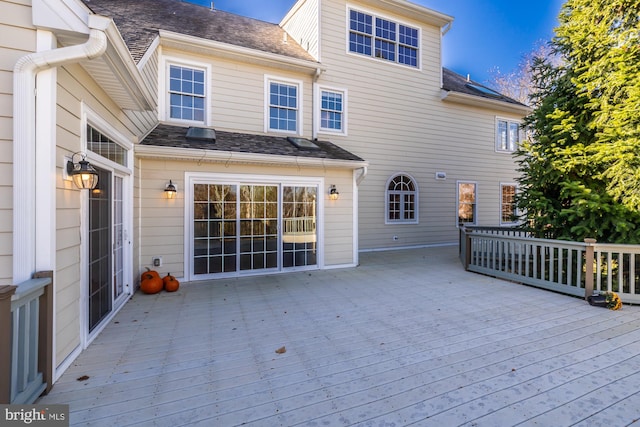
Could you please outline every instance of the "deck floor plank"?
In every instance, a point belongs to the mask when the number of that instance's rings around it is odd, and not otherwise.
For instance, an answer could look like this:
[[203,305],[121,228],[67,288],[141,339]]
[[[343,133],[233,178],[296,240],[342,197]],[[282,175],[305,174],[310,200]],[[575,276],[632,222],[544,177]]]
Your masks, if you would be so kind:
[[[69,403],[71,425],[120,426],[362,426],[394,425],[443,426],[463,425],[472,426],[549,425],[558,426],[627,426],[640,418],[640,307],[626,306],[619,312],[589,306],[583,300],[463,271],[457,258],[457,247],[364,253],[358,268],[301,272],[183,284],[178,292],[152,295],[136,294],[38,403]],[[284,346],[287,352],[278,355],[275,350]]]

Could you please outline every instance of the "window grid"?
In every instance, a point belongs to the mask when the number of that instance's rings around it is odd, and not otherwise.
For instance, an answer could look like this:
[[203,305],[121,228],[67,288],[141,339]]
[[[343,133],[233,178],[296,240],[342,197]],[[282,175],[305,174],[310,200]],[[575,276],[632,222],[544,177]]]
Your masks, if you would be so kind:
[[472,224],[476,224],[476,212],[477,208],[476,197],[476,184],[467,182],[458,182],[458,225]]
[[87,124],[87,149],[118,164],[127,167],[127,150],[91,126]]
[[[350,9],[349,51],[390,61],[418,68],[418,53],[419,45],[418,30],[386,19],[375,17],[375,35],[373,31],[373,16]],[[374,49],[371,48],[374,43]]]
[[387,188],[387,221],[392,222],[409,222],[414,223],[417,219],[416,211],[417,199],[417,193],[415,184],[412,178],[405,175],[398,175],[391,180]]
[[322,130],[343,131],[343,113],[344,109],[343,98],[343,94],[341,93],[322,90],[321,93],[321,115],[320,126]]
[[204,122],[205,88],[205,72],[202,70],[174,65],[170,65],[169,70],[169,110],[170,118],[175,119]]
[[272,130],[281,130],[294,132],[297,131],[298,101],[298,88],[296,85],[274,82],[270,82],[269,87],[269,128]]
[[512,223],[517,222],[517,210],[515,198],[516,192],[516,186],[511,184],[501,184],[501,223]]

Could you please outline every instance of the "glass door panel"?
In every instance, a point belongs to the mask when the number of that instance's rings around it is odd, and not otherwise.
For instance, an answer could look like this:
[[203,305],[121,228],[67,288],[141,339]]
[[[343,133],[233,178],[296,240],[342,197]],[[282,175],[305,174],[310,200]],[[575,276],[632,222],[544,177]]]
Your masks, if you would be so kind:
[[112,273],[112,222],[111,199],[111,172],[96,168],[99,178],[99,187],[89,192],[89,302],[89,331],[93,330],[112,309]]
[[282,244],[283,260],[283,268],[313,265],[317,264],[316,241],[317,243],[316,218],[317,186],[283,186],[282,220],[283,224]]
[[124,260],[125,242],[124,211],[123,182],[123,178],[118,176],[114,176],[113,203],[113,271],[113,295],[114,301],[120,297],[124,292]]
[[194,274],[207,274],[236,271],[237,235],[236,231],[237,211],[237,190],[235,185],[205,184],[194,184]]
[[239,265],[241,270],[274,269],[278,267],[278,259],[277,244],[273,244],[274,239],[277,243],[278,233],[278,185],[240,185],[240,260]]

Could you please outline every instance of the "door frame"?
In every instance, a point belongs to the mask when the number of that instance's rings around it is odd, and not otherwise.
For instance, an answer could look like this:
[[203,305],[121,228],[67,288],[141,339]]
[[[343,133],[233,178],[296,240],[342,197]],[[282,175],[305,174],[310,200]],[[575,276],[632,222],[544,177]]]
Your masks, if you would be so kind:
[[[84,350],[109,323],[133,293],[133,225],[133,181],[132,170],[90,151],[86,150],[87,159],[92,165],[110,172],[113,185],[114,175],[123,178],[123,222],[125,230],[126,242],[123,249],[124,288],[123,293],[118,299],[113,299],[111,312],[89,333],[89,291],[88,287],[89,279],[89,270],[88,266],[89,254],[89,195],[85,191],[81,196],[81,213],[80,234],[81,238],[80,257],[80,334],[82,347]],[[126,144],[121,144],[127,151],[127,164],[133,164],[133,149]],[[95,126],[98,130],[102,131],[101,127]],[[113,202],[110,207],[113,209]],[[113,263],[110,269],[113,270]],[[109,294],[113,297],[113,292]]]
[[278,250],[279,264],[277,269],[238,271],[232,274],[220,273],[219,278],[270,274],[311,269],[310,267],[291,267],[283,269],[281,260],[282,254],[282,187],[296,185],[317,186],[318,190],[316,215],[317,215],[316,229],[317,239],[317,261],[312,269],[321,269],[324,264],[324,197],[322,197],[324,186],[324,177],[281,175],[225,174],[217,173],[185,172],[184,235],[184,281],[201,280],[210,280],[212,277],[200,278],[193,274],[193,248],[192,244],[193,236],[193,202],[193,184],[252,185],[278,185],[278,222],[279,246]]

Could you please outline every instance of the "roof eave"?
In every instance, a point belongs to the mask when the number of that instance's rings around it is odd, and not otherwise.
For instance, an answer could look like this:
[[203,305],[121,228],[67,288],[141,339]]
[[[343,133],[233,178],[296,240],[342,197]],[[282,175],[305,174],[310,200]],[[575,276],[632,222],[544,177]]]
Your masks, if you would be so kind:
[[314,75],[318,69],[325,71],[321,64],[315,61],[300,59],[230,44],[177,33],[165,30],[159,30],[160,42],[161,46],[187,51],[192,51],[201,54],[209,54],[252,63],[290,70],[296,70],[307,74]]
[[504,112],[515,114],[523,116],[529,114],[532,110],[531,108],[523,104],[517,104],[503,101],[496,99],[492,99],[484,97],[475,96],[459,92],[447,90],[442,90],[441,101],[450,102],[470,106],[484,108],[490,108]]
[[290,156],[262,154],[228,151],[157,146],[136,144],[134,148],[135,155],[140,158],[146,158],[167,159],[228,164],[287,166],[328,167],[351,169],[357,169],[368,166],[368,162],[365,161],[329,159],[299,156]]
[[454,19],[453,17],[411,2],[404,0],[374,0],[370,2],[379,5],[385,9],[402,15],[409,16],[413,18],[441,28],[451,24]]

